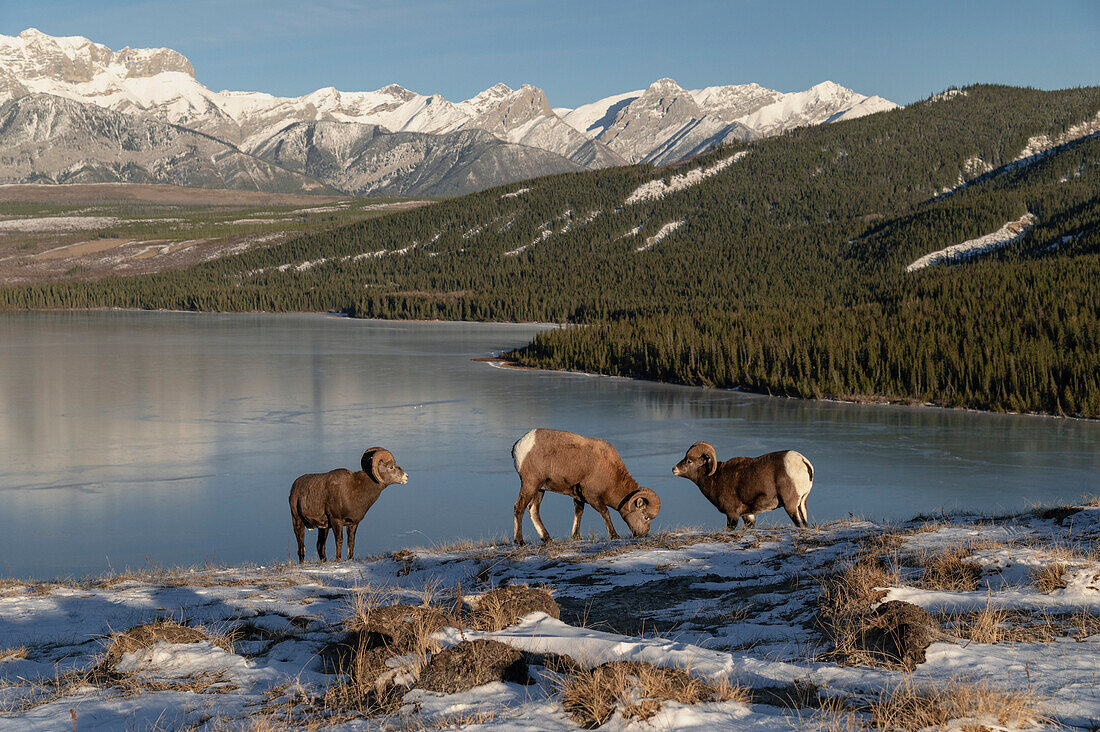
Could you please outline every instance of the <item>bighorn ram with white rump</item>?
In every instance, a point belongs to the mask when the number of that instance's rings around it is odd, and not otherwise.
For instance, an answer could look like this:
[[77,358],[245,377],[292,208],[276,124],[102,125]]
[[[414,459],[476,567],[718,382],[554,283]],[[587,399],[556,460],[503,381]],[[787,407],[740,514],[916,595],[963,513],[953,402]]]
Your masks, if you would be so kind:
[[653,490],[640,486],[630,475],[614,447],[604,440],[585,437],[569,432],[550,429],[533,429],[516,442],[512,450],[515,466],[521,480],[520,494],[515,504],[514,542],[522,546],[522,514],[527,509],[540,538],[545,542],[552,540],[538,513],[545,490],[572,496],[574,503],[573,539],[579,539],[581,517],[586,504],[596,509],[605,521],[610,538],[619,538],[610,518],[608,506],[618,511],[635,536],[647,536],[653,518],[660,512],[660,499]]
[[297,542],[299,563],[304,562],[304,533],[307,528],[318,530],[317,550],[320,562],[326,561],[325,546],[329,527],[334,530],[336,544],[337,560],[342,559],[343,531],[347,526],[348,560],[353,558],[356,531],[359,523],[387,485],[408,483],[408,474],[396,464],[394,457],[390,451],[380,447],[371,447],[363,455],[361,461],[362,470],[354,473],[346,469],[337,469],[321,474],[304,474],[294,481],[289,497],[293,528]]
[[812,488],[813,468],[809,461],[798,452],[790,450],[769,453],[755,458],[737,457],[722,462],[718,461],[715,448],[709,443],[700,441],[693,444],[684,457],[672,470],[673,474],[694,481],[703,494],[718,510],[727,516],[727,529],[736,529],[739,518],[743,518],[746,528],[755,526],[755,515],[782,506],[796,526],[804,528],[808,526],[805,502]]

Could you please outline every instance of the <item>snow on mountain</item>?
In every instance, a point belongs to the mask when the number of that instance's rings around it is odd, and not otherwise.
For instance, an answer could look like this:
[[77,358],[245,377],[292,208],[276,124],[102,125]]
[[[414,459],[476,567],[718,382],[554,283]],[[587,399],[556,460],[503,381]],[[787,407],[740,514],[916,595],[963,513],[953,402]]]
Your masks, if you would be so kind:
[[713,86],[689,92],[702,109],[727,121],[732,122],[781,99],[784,95],[780,92],[771,90],[754,83],[741,85]]
[[590,138],[595,139],[609,127],[614,121],[616,116],[621,109],[642,95],[644,89],[612,96],[569,110],[563,117],[565,122]]
[[686,91],[670,79],[662,79],[641,90],[614,95],[574,108],[552,108],[542,90],[526,84],[515,90],[501,82],[464,101],[452,102],[439,95],[423,95],[393,84],[374,91],[346,92],[327,87],[296,98],[249,91],[212,91],[195,79],[193,66],[184,56],[169,48],[113,50],[81,36],[53,37],[31,28],[15,36],[0,36],[0,103],[32,94],[49,94],[127,114],[149,117],[209,134],[247,151],[293,123],[330,121],[380,126],[390,132],[446,134],[463,130],[484,130],[502,141],[546,150],[590,169],[633,162],[668,163],[733,139],[753,139],[803,125],[854,118],[897,106],[879,97],[867,97],[828,81],[803,92],[786,94],[754,84],[716,86]]
[[[897,105],[877,97],[872,99],[879,100],[871,103],[871,99],[830,81],[825,81],[803,92],[784,94],[776,101],[738,120],[749,128],[763,135],[776,134],[793,128],[860,116],[893,108]],[[856,112],[855,108],[863,105],[868,103],[866,108]],[[844,117],[851,112],[852,117]]]
[[671,79],[661,79],[643,90],[614,95],[569,111],[562,119],[592,139],[604,143],[631,162],[665,163],[698,153],[729,140],[748,140],[779,133],[795,127],[851,119],[898,106],[880,97],[867,97],[832,82],[824,82],[803,92],[783,93],[754,84],[715,86],[686,91]]

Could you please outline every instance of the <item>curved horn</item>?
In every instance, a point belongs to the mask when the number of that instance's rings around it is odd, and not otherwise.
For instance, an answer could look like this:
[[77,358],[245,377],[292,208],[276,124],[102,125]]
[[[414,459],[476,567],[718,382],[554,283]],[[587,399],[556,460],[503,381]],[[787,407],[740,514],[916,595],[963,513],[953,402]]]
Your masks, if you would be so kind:
[[692,445],[689,451],[697,447],[702,448],[709,459],[710,463],[709,469],[707,475],[711,476],[716,472],[718,463],[717,455],[715,449],[711,444],[704,441],[698,441]]
[[367,449],[362,456],[361,463],[362,469],[377,483],[383,482],[377,472],[377,466],[388,458],[392,462],[394,459],[392,453],[386,449],[381,447],[376,446]]
[[659,513],[661,505],[661,501],[656,492],[651,489],[644,487],[640,489],[641,494],[637,500],[645,500],[648,502],[650,509],[649,513],[651,517],[655,517]]

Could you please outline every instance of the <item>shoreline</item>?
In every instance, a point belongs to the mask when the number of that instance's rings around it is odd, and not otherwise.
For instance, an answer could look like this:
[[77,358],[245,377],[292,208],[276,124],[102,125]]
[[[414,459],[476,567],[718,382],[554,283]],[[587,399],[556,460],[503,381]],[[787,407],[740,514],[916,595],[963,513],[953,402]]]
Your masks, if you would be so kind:
[[[865,399],[847,399],[835,397],[807,398],[751,390],[740,387],[711,387],[665,381],[646,377],[615,375],[567,369],[547,369],[520,364],[504,357],[504,353],[488,356],[471,358],[472,361],[488,363],[498,368],[609,378],[619,378],[678,387],[722,390],[780,399],[864,406],[878,406],[911,409],[932,409],[979,414],[1030,417],[1087,422],[1100,422],[1100,417],[1095,418],[1046,412],[1017,412],[955,406],[932,402],[908,403],[904,400],[892,400],[885,397],[869,396]],[[381,323],[455,323],[473,325],[498,325],[537,326],[549,329],[566,327],[569,323],[545,323],[534,321],[482,321],[435,319],[357,318],[338,311],[287,311],[283,312],[261,311],[210,311],[107,307],[93,308],[53,308],[4,311],[10,313],[86,312],[155,313],[205,315],[266,315],[270,316],[293,315],[313,315]]]

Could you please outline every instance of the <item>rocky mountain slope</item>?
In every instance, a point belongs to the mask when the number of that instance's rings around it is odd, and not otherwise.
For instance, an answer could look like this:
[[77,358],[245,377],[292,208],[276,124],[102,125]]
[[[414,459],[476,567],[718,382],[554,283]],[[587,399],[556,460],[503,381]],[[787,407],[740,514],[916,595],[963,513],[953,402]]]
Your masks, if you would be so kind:
[[390,132],[379,126],[352,122],[314,121],[292,123],[269,137],[252,141],[252,151],[257,157],[286,169],[329,182],[339,190],[352,194],[419,195],[448,196],[492,186],[504,180],[520,180],[551,172],[559,173],[583,170],[582,166],[545,150],[506,143],[482,130],[459,131],[435,135],[411,132]]
[[[369,92],[342,92],[330,87],[297,98],[279,97],[260,92],[212,91],[195,79],[193,67],[185,57],[170,49],[110,49],[80,36],[54,37],[29,28],[16,36],[0,36],[0,102],[35,94],[48,94],[134,116],[177,125],[215,137],[232,148],[251,155],[294,122],[340,122],[376,126],[393,133],[424,133],[436,135],[480,130],[501,141],[551,153],[556,157],[503,148],[491,167],[499,174],[478,176],[481,187],[511,182],[519,177],[571,170],[559,157],[585,168],[600,168],[634,162],[670,162],[731,139],[753,139],[801,126],[861,115],[897,106],[878,97],[869,98],[829,82],[797,94],[785,94],[752,84],[687,91],[665,78],[643,91],[614,96],[571,110],[553,110],[542,90],[526,84],[515,90],[500,83],[463,102],[452,102],[437,94],[422,95],[394,84]],[[416,168],[415,178],[443,180],[450,172]],[[343,169],[361,167],[365,161],[339,160],[340,179],[357,176]],[[420,194],[429,192],[410,183],[394,186]],[[386,167],[387,160],[367,161],[367,168]],[[339,187],[336,178],[323,180],[327,185]],[[476,188],[457,187],[454,192],[468,192]]]
[[99,182],[162,183],[190,186],[288,192],[330,193],[334,190],[316,179],[260,160],[210,136],[155,120],[126,114],[46,94],[30,94],[0,105],[0,183],[94,183]]

